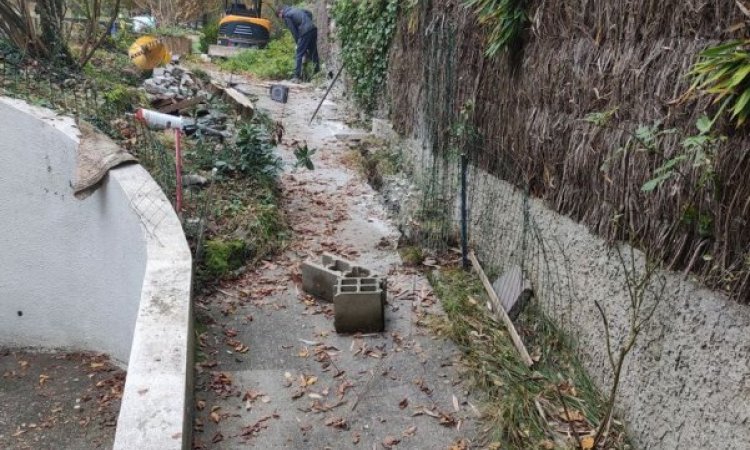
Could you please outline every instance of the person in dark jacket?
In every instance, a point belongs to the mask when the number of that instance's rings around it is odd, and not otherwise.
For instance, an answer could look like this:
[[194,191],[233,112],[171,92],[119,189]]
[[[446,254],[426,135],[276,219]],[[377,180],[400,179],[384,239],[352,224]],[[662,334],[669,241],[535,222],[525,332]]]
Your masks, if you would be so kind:
[[294,77],[301,80],[303,57],[308,56],[315,66],[315,73],[320,72],[320,65],[317,44],[317,29],[314,23],[312,15],[309,11],[289,6],[282,6],[277,12],[279,18],[283,19],[286,25],[292,34],[297,45],[296,50],[296,60]]

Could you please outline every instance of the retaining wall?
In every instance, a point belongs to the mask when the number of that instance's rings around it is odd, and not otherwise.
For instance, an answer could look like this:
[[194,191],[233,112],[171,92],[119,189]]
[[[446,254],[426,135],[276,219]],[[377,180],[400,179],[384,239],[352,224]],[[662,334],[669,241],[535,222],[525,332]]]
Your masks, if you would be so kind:
[[[646,449],[698,449],[717,448],[743,450],[750,447],[750,307],[730,301],[725,295],[706,289],[680,272],[659,272],[666,282],[663,299],[626,362],[618,399],[617,414],[624,420],[636,447]],[[537,297],[550,315],[572,336],[578,340],[581,359],[601,391],[608,392],[612,376],[607,357],[604,325],[594,302],[598,301],[607,312],[614,339],[618,342],[627,331],[629,301],[622,264],[607,243],[584,226],[550,209],[543,201],[528,197],[508,183],[473,167],[469,172],[470,242],[485,266],[500,273],[516,265],[524,267]],[[401,146],[417,186],[431,173],[429,151],[421,140],[400,140],[386,122],[375,120],[372,132]],[[403,201],[399,220],[408,223],[419,204],[417,194]],[[643,254],[635,249],[636,267],[643,267]],[[626,246],[624,252],[626,260],[633,248]]]
[[192,271],[191,255],[178,218],[160,188],[141,165],[132,164],[112,170],[97,191],[83,201],[73,197],[72,190],[79,136],[73,120],[16,100],[0,98],[0,286],[0,345],[10,346],[105,352],[127,367],[128,371],[115,442],[116,449],[151,448],[167,449],[188,447],[191,427],[187,416],[192,364],[190,291]]

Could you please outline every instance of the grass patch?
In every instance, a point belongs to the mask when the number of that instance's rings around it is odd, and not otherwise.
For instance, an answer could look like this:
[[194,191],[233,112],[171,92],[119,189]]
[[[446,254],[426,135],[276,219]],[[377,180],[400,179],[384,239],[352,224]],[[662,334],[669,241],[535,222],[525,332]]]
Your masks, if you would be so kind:
[[[574,426],[585,449],[595,432],[595,428],[604,412],[605,400],[594,386],[582,367],[569,342],[556,326],[543,314],[533,300],[521,315],[516,325],[536,363],[532,368],[525,367],[502,324],[495,321],[485,310],[486,296],[480,280],[474,275],[458,269],[451,268],[431,273],[430,279],[447,315],[430,317],[429,324],[434,331],[453,340],[462,350],[470,381],[479,391],[487,434],[485,438],[491,448],[514,449],[579,449],[577,440],[566,436]],[[622,428],[616,421],[603,448],[614,449],[630,449]]]
[[294,58],[296,46],[290,33],[286,32],[278,39],[271,41],[268,45],[266,49],[248,49],[224,61],[219,64],[222,69],[227,71],[245,73],[251,74],[258,78],[275,80],[288,78],[293,74],[294,68]]
[[382,188],[384,176],[395,175],[403,171],[403,158],[401,152],[380,142],[376,142],[364,141],[357,146],[352,155],[348,157],[346,163],[353,165],[366,178],[368,182],[374,189],[379,190]]
[[417,266],[421,265],[425,258],[424,254],[420,246],[409,246],[399,249],[399,251],[403,263],[408,266]]

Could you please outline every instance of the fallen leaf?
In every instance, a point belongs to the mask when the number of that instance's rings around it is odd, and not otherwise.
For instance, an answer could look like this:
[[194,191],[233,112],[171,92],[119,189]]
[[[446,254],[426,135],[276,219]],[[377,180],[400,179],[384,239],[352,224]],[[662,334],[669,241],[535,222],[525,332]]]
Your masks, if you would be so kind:
[[345,419],[340,417],[334,417],[336,416],[328,418],[325,422],[325,425],[340,429],[348,429],[348,425]]
[[591,436],[587,436],[581,439],[581,444],[582,450],[592,450],[594,446],[594,438]]
[[39,383],[42,387],[44,385],[46,381],[50,378],[49,376],[44,374],[40,374],[39,377]]
[[219,432],[217,432],[213,437],[211,441],[212,443],[216,443],[220,442],[224,439],[223,435]]
[[466,440],[462,439],[460,439],[451,445],[448,450],[468,450],[468,444]]
[[408,405],[409,403],[408,398],[405,398],[399,402],[399,408],[401,409],[405,409]]
[[387,449],[389,449],[399,444],[401,440],[392,436],[387,436],[382,442],[383,447]]
[[264,403],[269,403],[271,400],[269,396],[266,395],[261,397],[261,401]]
[[249,389],[251,390],[246,391],[242,399],[244,401],[248,401],[253,402],[259,397],[264,396],[264,393],[261,391],[253,389]]
[[455,411],[459,413],[460,409],[459,403],[457,398],[454,393],[454,395],[452,397],[453,406]]
[[572,422],[585,421],[586,419],[580,411],[573,409],[568,409],[566,412],[565,409],[560,409],[558,412],[558,416],[564,421],[568,422]]
[[404,437],[408,437],[413,436],[416,432],[417,428],[416,426],[412,426],[408,428],[402,433]]
[[205,408],[206,404],[207,403],[203,400],[200,400],[196,402],[196,408],[200,411],[201,411]]
[[220,422],[221,418],[221,417],[218,412],[215,411],[211,413],[210,416],[212,420],[213,421],[218,424]]
[[361,436],[359,432],[354,432],[352,436],[352,443],[356,445],[360,442]]

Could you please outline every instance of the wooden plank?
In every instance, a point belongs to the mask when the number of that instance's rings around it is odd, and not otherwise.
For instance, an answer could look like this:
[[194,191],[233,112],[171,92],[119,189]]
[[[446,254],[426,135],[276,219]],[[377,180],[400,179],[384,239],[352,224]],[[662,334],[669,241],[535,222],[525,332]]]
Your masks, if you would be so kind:
[[205,100],[201,96],[197,96],[192,98],[186,99],[179,102],[167,105],[163,107],[159,108],[159,112],[166,113],[170,113],[189,108],[196,105],[200,103]]
[[512,322],[508,316],[500,300],[497,296],[491,284],[487,278],[482,268],[473,251],[470,251],[469,257],[475,270],[483,284],[493,306],[496,315],[500,317],[506,328],[524,363],[529,367],[533,366],[533,361],[525,347]]
[[251,100],[246,96],[237,90],[233,88],[226,88],[224,91],[225,99],[234,105],[238,112],[243,116],[248,118],[252,118],[254,114],[255,107]]

